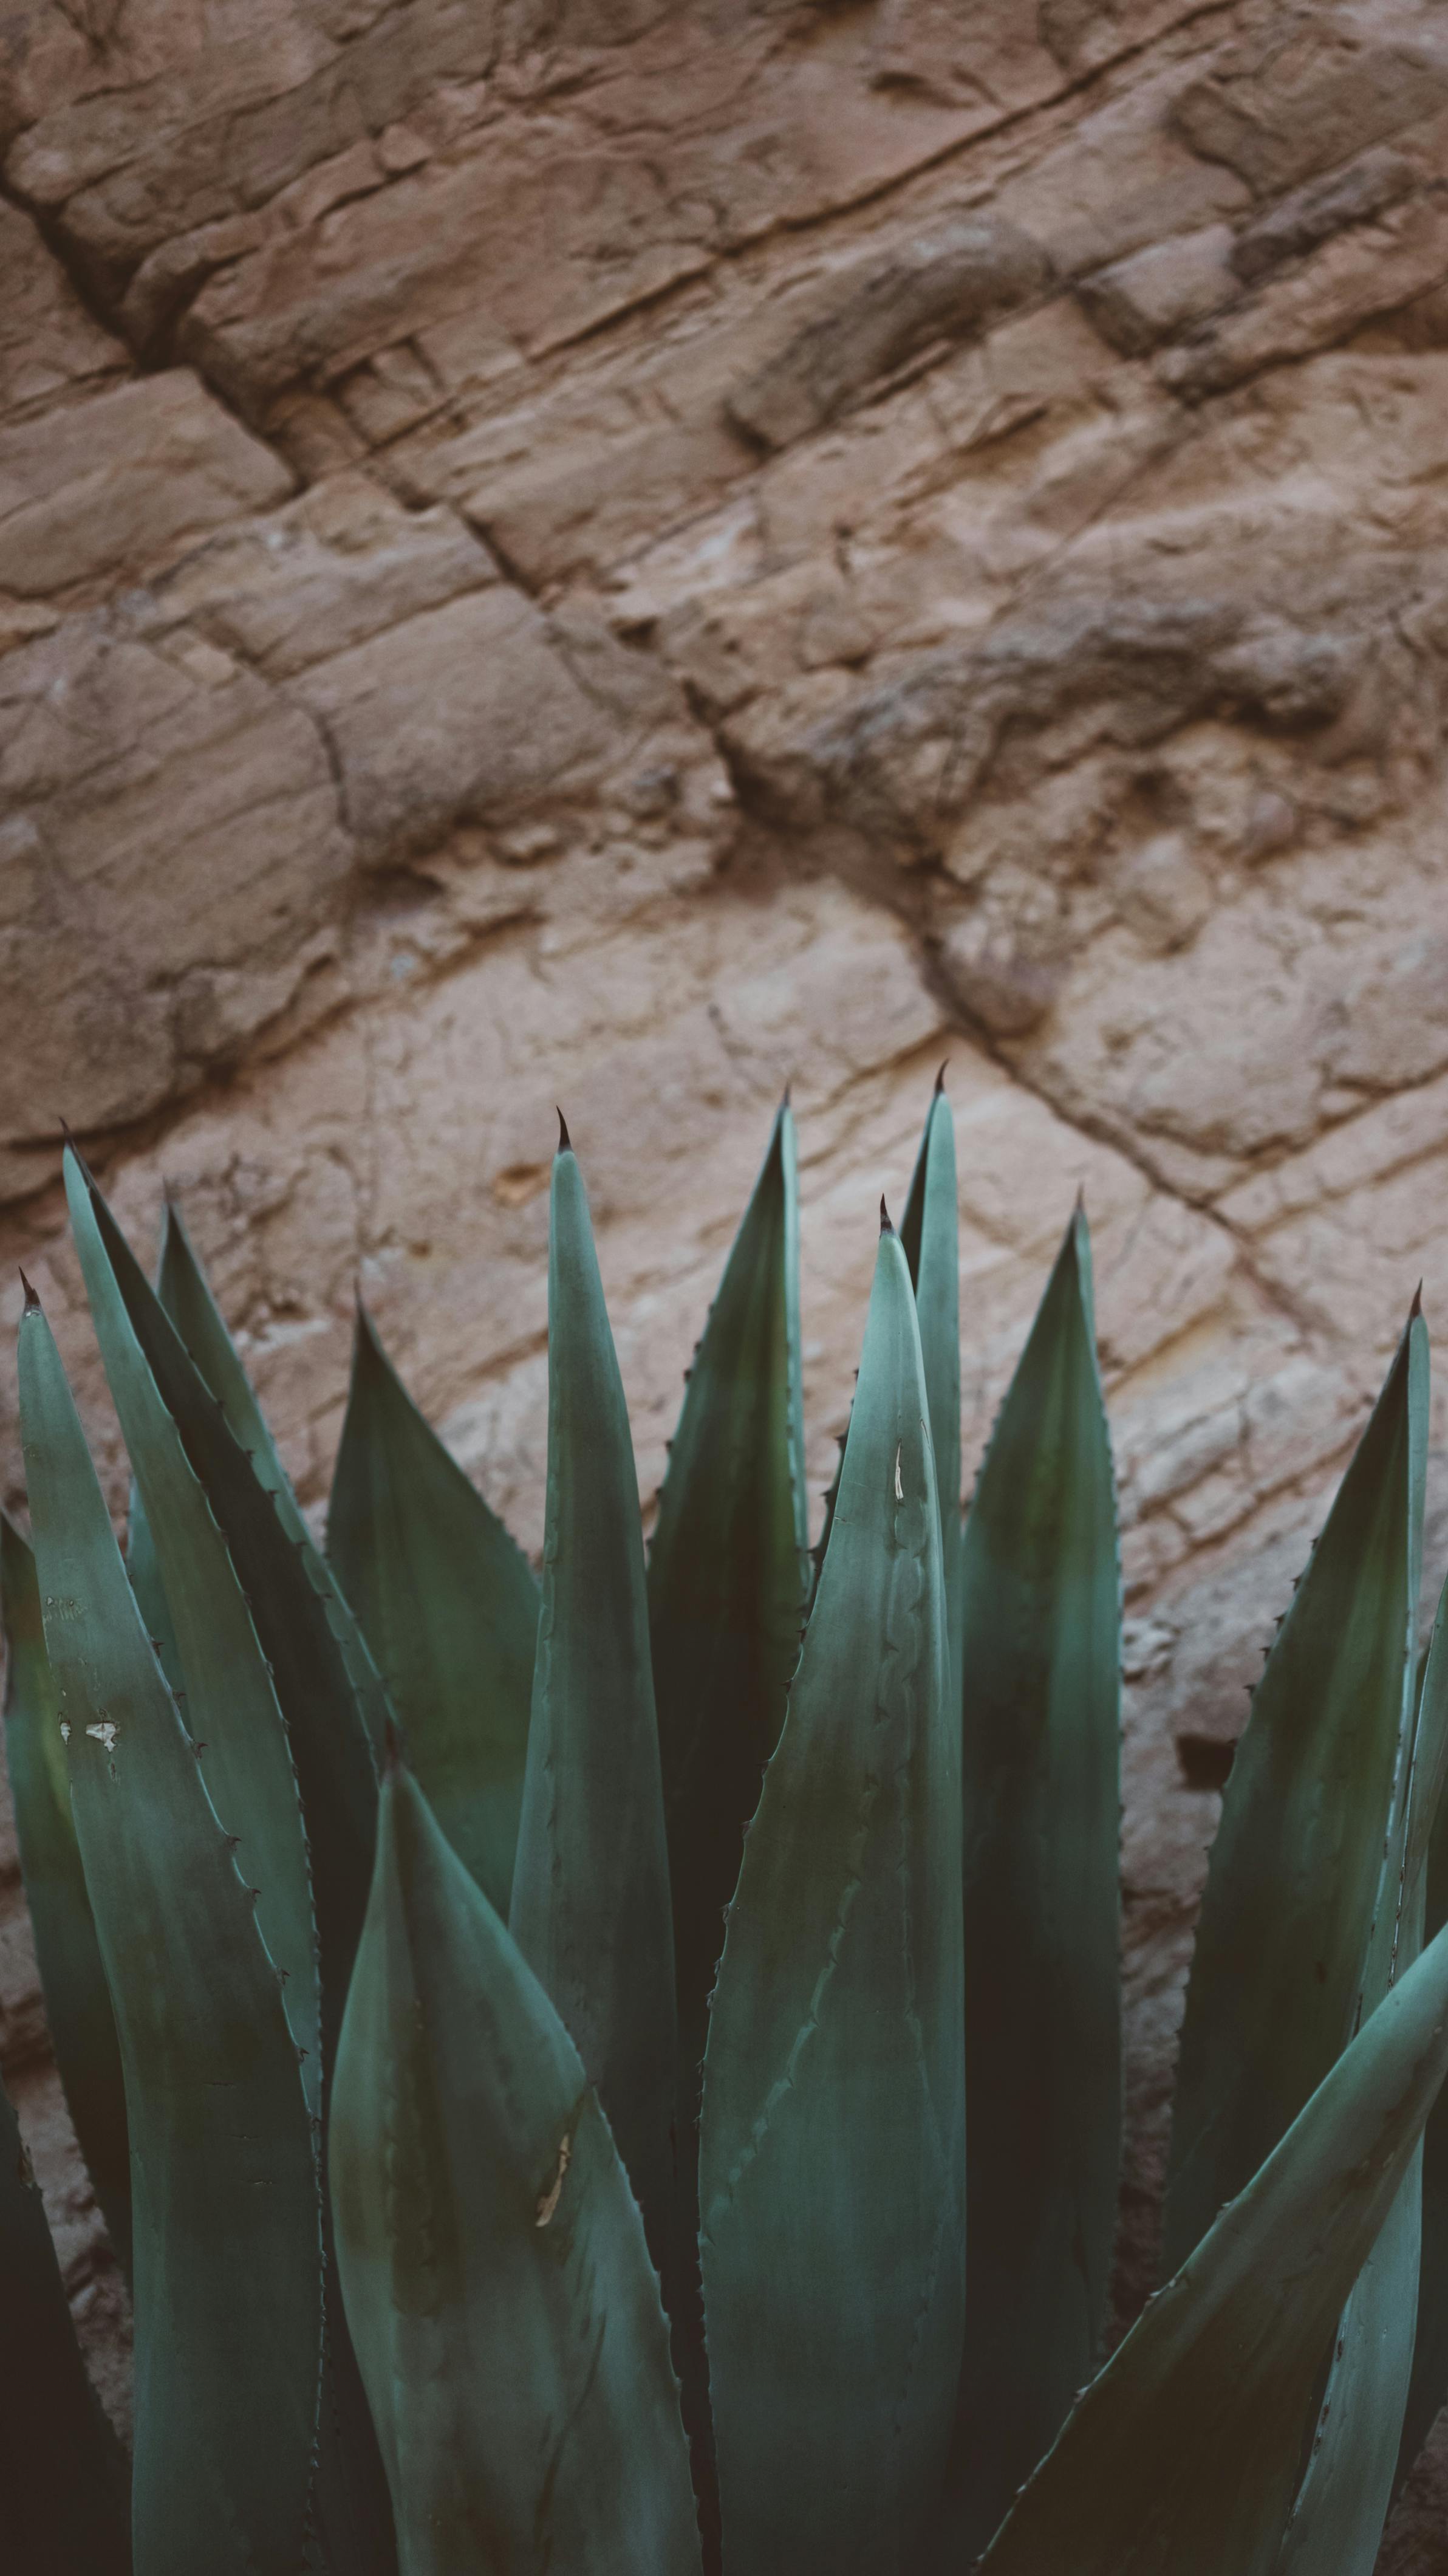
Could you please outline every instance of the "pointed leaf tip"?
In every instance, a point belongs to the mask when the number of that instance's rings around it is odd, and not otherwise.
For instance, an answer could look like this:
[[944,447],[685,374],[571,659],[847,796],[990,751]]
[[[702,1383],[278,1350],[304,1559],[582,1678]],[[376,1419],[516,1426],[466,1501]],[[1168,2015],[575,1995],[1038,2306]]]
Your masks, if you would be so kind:
[[894,1231],[889,1215],[884,1194],[882,1192],[880,1202],[880,1231],[881,1235]]
[[943,1060],[937,1073],[934,1089],[936,1097],[943,1094],[945,1086],[945,1077],[950,1058]]
[[560,1107],[557,1111],[559,1126],[559,1139],[557,1152],[571,1151],[571,1141],[567,1124]]
[[1422,1316],[1422,1282],[1421,1278],[1415,1290],[1413,1299],[1410,1307],[1408,1320],[1409,1324]]
[[19,1273],[24,1293],[26,1311],[39,1310],[40,1300],[37,1292],[21,1267]]
[[88,1186],[94,1188],[94,1177],[83,1153],[79,1139],[63,1115],[58,1117],[63,1143],[63,1151],[68,1151],[75,1161]]

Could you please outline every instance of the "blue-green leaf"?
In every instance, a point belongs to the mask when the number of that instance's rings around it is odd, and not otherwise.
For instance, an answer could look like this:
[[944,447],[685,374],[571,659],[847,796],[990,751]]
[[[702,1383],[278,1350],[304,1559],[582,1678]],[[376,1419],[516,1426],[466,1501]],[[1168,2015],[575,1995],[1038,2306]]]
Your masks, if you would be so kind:
[[86,2378],[41,2200],[11,2105],[0,2087],[0,2423],[0,2558],[16,2576],[130,2576],[125,2460]]
[[705,2065],[701,2146],[701,2247],[727,2576],[860,2576],[917,2567],[921,2521],[935,2495],[949,2433],[960,2363],[963,2300],[964,2140],[958,1727],[949,1704],[940,1527],[914,1291],[899,1240],[883,1234],[834,1526],[781,1735],[748,1836],[718,1979]]
[[[290,1494],[263,1485],[229,1425],[223,1403],[202,1379],[89,1175],[72,1155],[67,1171],[79,1233],[107,1263],[133,1333],[225,1541],[287,1724],[307,1832],[320,1971],[322,2113],[325,2121],[330,2070],[370,1880],[378,1792],[371,1740],[387,1704],[359,1631],[320,1556],[283,1518]],[[332,2278],[329,2211],[323,2200],[329,2342],[315,2510],[321,2548],[352,2576],[387,2576],[393,2561],[381,2464]],[[181,1266],[199,1308],[214,1315],[204,1284],[190,1258]],[[167,1240],[175,1275],[180,1222],[171,1211]]]
[[[1395,2481],[1415,2354],[1415,2327],[1423,2232],[1422,2147],[1413,2160],[1340,2320],[1312,2453],[1284,2540],[1280,2576],[1372,2576]],[[1419,1955],[1423,1942],[1429,1838],[1424,1829],[1435,1807],[1448,1748],[1448,1672],[1441,1652],[1429,1686],[1419,1693],[1411,1765],[1390,1819],[1383,1882],[1365,1969],[1362,2011],[1373,2012],[1392,1983]]]
[[582,2063],[556,2014],[493,1910],[440,1832],[417,1785],[401,1769],[384,1785],[375,1876],[339,2053],[329,2154],[346,2307],[385,2454],[404,2576],[491,2576],[551,2568],[560,2576],[699,2576],[698,2536],[667,2332],[635,2202]]
[[955,1132],[942,1066],[926,1121],[899,1234],[915,1287],[942,1523],[943,1567],[953,1704],[961,1704],[962,1644],[961,1386],[959,1292],[960,1251]]
[[672,1890],[679,2033],[679,2260],[667,2288],[710,2553],[717,2547],[697,2259],[698,2117],[708,2006],[749,1820],[782,1723],[789,1676],[798,1657],[807,1560],[800,1355],[797,1165],[794,1121],[783,1104],[693,1360],[660,1498],[648,1569],[651,1640]]
[[1414,1708],[1428,1369],[1426,1331],[1416,1310],[1264,1668],[1228,1780],[1201,1911],[1181,2042],[1165,2218],[1165,2262],[1176,2266],[1271,2151],[1351,2037],[1362,2007],[1372,1928],[1385,1894],[1385,1851],[1395,1802],[1403,1793]]
[[[1325,2066],[1387,1991],[1397,1959],[1415,1956],[1422,1932],[1422,1880],[1403,1906],[1416,1683],[1415,1626],[1420,1573],[1428,1366],[1426,1334],[1415,1306],[1390,1375],[1265,1669],[1229,1783],[1208,1882],[1184,2033],[1167,2210],[1168,2257],[1205,2223],[1208,2201],[1242,2179],[1242,2166],[1276,2142],[1319,2061]],[[1390,2496],[1412,2358],[1421,2189],[1416,2155],[1333,2338],[1324,2342],[1322,2404],[1316,2435],[1282,2548],[1282,2576],[1370,2576]]]
[[1340,2058],[1246,2190],[1228,2206],[1091,2385],[982,2561],[984,2576],[1264,2576],[1275,2566],[1325,2352],[1342,2306],[1415,2157],[1425,2118],[1448,2069],[1448,1933],[1402,1978]]
[[128,1507],[126,1553],[127,1570],[146,1630],[161,1660],[162,1668],[174,1691],[184,1692],[184,1674],[153,1538],[140,1490],[133,1476]]
[[[1448,2394],[1448,2112],[1440,2103],[1429,2120],[1424,2137],[1421,2206],[1421,2255],[1415,2345],[1396,2473],[1399,2484],[1407,2476]],[[1420,1691],[1418,1741],[1410,1821],[1409,1879],[1420,1873],[1424,1889],[1426,1937],[1434,1938],[1448,1921],[1448,1799],[1443,1796],[1443,1765],[1448,1756],[1448,1585],[1444,1583]]]
[[662,2269],[672,2242],[674,2168],[671,2141],[676,2063],[670,1891],[651,1666],[638,1488],[624,1394],[602,1291],[582,1175],[565,1138],[553,1166],[549,1274],[549,1428],[542,1599],[526,1774],[511,1906],[511,1932],[564,2022],[609,2118]]
[[122,2067],[111,2003],[76,1839],[58,1698],[45,1644],[33,1553],[5,1514],[0,1512],[0,1600],[7,1656],[5,1724],[7,1758],[26,1896],[34,1935],[51,2043],[75,2132],[119,2264],[129,2281],[131,2265],[130,2168]]
[[525,1762],[539,1605],[537,1585],[522,1553],[412,1402],[359,1305],[348,1407],[334,1475],[328,1518],[329,1558],[378,1662],[406,1736],[408,1758],[444,1832],[489,1899],[506,1916],[510,1896]]
[[228,1832],[237,1837],[238,1865],[257,1896],[257,1921],[275,1965],[286,1973],[288,2017],[302,2054],[303,2081],[312,2109],[320,2109],[320,2013],[316,1926],[299,1794],[287,1733],[271,1677],[229,1548],[133,1327],[80,1164],[72,1152],[64,1169],[72,1225],[107,1378],[136,1482],[146,1582],[137,1596],[145,1626],[151,1621],[144,1595],[153,1570],[168,1614],[174,1667],[185,1675],[187,1729],[207,1747],[207,1789]]
[[328,1622],[349,1690],[379,1760],[391,1708],[368,1644],[298,1505],[269,1428],[225,1324],[178,1207],[167,1200],[158,1281],[159,1300],[204,1385],[209,1389],[235,1442],[252,1463],[258,1482],[272,1500],[279,1524],[301,1560],[310,1586],[326,1604]]
[[136,2441],[132,2504],[136,2576],[296,2576],[311,2522],[323,2329],[319,2182],[313,2132],[280,1985],[197,1758],[141,1622],[53,1341],[37,1304],[22,1319],[19,1369],[22,1427],[46,1641],[59,1695],[77,1834],[120,2039],[131,2147],[136,2353]]
[[1098,2358],[1115,2232],[1122,2121],[1118,1890],[1120,1606],[1113,1471],[1096,1358],[1089,1239],[1084,1212],[1073,1215],[980,1472],[965,1528],[963,1791],[969,2298],[959,2417],[948,2482],[945,2528],[964,2552],[977,2551],[1056,2432]]
[[285,1530],[276,1501],[233,1436],[218,1398],[205,1386],[89,1174],[73,1154],[67,1155],[67,1182],[78,1239],[90,1279],[109,1269],[120,1305],[228,1549],[287,1723],[308,1832],[320,1952],[324,2071],[331,2055],[366,1901],[375,1831],[377,1785],[366,1714],[354,1688],[329,1578],[319,1589],[312,1558]]
[[800,1372],[798,1206],[794,1123],[787,1103],[781,1109],[694,1358],[660,1497],[648,1568],[652,1653],[673,1890],[680,2047],[697,2118],[698,2070],[707,2029],[707,2002],[723,1942],[724,1912],[737,1884],[744,1834],[781,1727],[789,1677],[798,1656],[807,1541]]

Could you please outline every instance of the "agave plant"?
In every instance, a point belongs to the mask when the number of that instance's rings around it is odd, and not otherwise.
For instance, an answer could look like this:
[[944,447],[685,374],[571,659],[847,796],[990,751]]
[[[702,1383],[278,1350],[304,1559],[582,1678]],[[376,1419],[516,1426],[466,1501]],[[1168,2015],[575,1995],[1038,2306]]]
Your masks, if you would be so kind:
[[1428,1358],[1417,1307],[1266,1663],[1222,1804],[1186,2009],[1165,2220],[1166,2286],[1104,2360],[1120,2157],[1119,1562],[1084,1210],[1072,1216],[961,1524],[957,1184],[950,1105],[938,1084],[898,1233],[884,1211],[850,1425],[812,1562],[804,1497],[795,1128],[783,1106],[693,1361],[646,1559],[628,1422],[579,1166],[563,1128],[551,1184],[547,1499],[541,1581],[427,1425],[361,1312],[324,1555],[316,1548],[176,1209],[152,1287],[74,1148],[65,1175],[76,1244],[134,1479],[123,1561],[45,1317],[29,1292],[19,1340],[22,1425],[34,1551],[5,1523],[6,1741],[55,2056],[136,2319],[136,2438],[129,2474],[87,2385],[33,2183],[0,2096],[1,2530],[20,2576],[299,2576],[954,2576],[976,2560],[1005,2576],[1369,2576],[1389,2503],[1448,2387],[1448,2138],[1425,2126],[1448,2062],[1448,1855],[1433,1827],[1448,1749],[1448,1635],[1417,1657]]

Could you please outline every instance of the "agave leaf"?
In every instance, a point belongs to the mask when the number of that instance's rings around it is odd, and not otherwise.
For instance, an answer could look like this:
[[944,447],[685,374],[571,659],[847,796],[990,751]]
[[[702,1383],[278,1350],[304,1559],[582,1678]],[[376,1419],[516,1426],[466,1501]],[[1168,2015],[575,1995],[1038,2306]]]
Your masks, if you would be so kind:
[[[1407,2476],[1448,2394],[1448,2113],[1440,2103],[1429,2119],[1423,2144],[1420,2265],[1415,2344],[1395,2478],[1398,2484]],[[1435,1937],[1448,1919],[1448,1799],[1443,1796],[1443,1762],[1448,1756],[1448,1585],[1444,1583],[1422,1679],[1407,1869],[1410,1887],[1416,1876],[1423,1887],[1426,1937]]]
[[651,1666],[638,1488],[624,1394],[600,1280],[583,1180],[565,1132],[553,1166],[549,1272],[549,1429],[542,1596],[527,1764],[511,1906],[512,1934],[561,2017],[610,2120],[661,2269],[670,2247],[674,2174],[670,2136],[676,2075],[674,1983],[669,1879]]
[[127,1569],[144,1623],[172,1689],[184,1696],[185,1678],[155,1546],[141,1491],[133,1474],[129,1491],[126,1542]]
[[891,1230],[882,1236],[834,1528],[781,1735],[748,1837],[721,1964],[705,2059],[700,2181],[702,2264],[727,2576],[877,2575],[916,2567],[920,2523],[942,2468],[959,2374],[963,2301],[964,2140],[958,1727],[950,1707],[940,1528],[915,1301],[904,1251]]
[[652,1654],[672,1881],[680,2047],[686,2086],[697,2119],[698,2069],[707,2029],[707,2001],[723,1941],[723,1914],[737,1882],[744,1832],[781,1727],[788,1679],[798,1655],[806,1548],[799,1320],[798,1206],[794,1123],[787,1103],[778,1112],[765,1157],[694,1357],[661,1493],[648,1567]]
[[979,2550],[1095,2367],[1106,2309],[1115,2225],[1122,2122],[1118,1893],[1120,1604],[1113,1470],[1095,1351],[1090,1244],[1084,1212],[1073,1215],[981,1468],[965,1529],[963,1807],[970,2302],[958,2424],[948,2481],[946,2527],[966,2552]]
[[[1310,2455],[1275,2564],[1279,2576],[1372,2576],[1391,2499],[1413,2357],[1421,2241],[1423,2149],[1420,2142],[1337,2323]],[[1421,1951],[1422,1892],[1403,1917],[1404,1951],[1413,1958]]]
[[555,2011],[403,1769],[384,1784],[375,1875],[339,2052],[329,2154],[344,2294],[387,2464],[404,2576],[497,2576],[500,2570],[551,2567],[579,2576],[699,2576],[698,2536],[666,2331],[636,2206],[584,2068]]
[[126,1559],[128,1573],[145,1628],[172,1689],[184,1693],[185,1677],[153,1538],[139,1486],[132,1478],[128,1508]]
[[112,2008],[77,1844],[57,1692],[45,1646],[33,1552],[8,1518],[0,1511],[0,1601],[7,1655],[5,1710],[6,1751],[26,1896],[33,1929],[51,2042],[73,2125],[118,2262],[129,2281],[131,2269],[130,2170],[122,2067]]
[[1344,2301],[1404,2180],[1448,2063],[1448,1933],[1402,1978],[1338,2060],[1246,2190],[1226,2207],[1171,2284],[1159,2293],[1088,2390],[981,2562],[984,2576],[1217,2576],[1269,2576],[1291,2499],[1326,2346]]
[[248,2576],[295,2576],[310,2518],[322,2336],[319,2182],[312,2129],[279,1981],[198,1762],[139,1616],[51,1334],[36,1303],[21,1321],[19,1370],[22,1427],[46,1639],[60,1700],[76,1829],[120,2038],[131,2146],[137,2391],[132,2523],[137,2576],[194,2576],[197,2568]]
[[823,1493],[823,1513],[819,1538],[809,1553],[808,1608],[812,1609],[834,1522],[848,1438],[848,1416],[846,1430],[836,1436],[837,1454],[831,1478]]
[[[941,1504],[945,1584],[954,1702],[960,1704],[962,1602],[960,1588],[962,1523],[959,1505],[960,1475],[959,1234],[954,1121],[944,1090],[943,1065],[925,1124],[900,1231],[916,1294]],[[835,1468],[825,1492],[821,1534],[811,1553],[811,1602],[831,1536],[848,1436],[838,1435]],[[951,1513],[945,1497],[954,1493],[957,1507]]]
[[323,2065],[330,2061],[366,1900],[375,1830],[376,1779],[367,1726],[353,1689],[329,1591],[317,1590],[309,1557],[288,1538],[271,1493],[263,1488],[228,1426],[218,1400],[208,1392],[89,1174],[72,1151],[66,1157],[66,1180],[74,1229],[92,1298],[108,1313],[111,1293],[101,1294],[105,1272],[204,1495],[228,1549],[289,1729],[309,1840],[320,1953]]
[[[1394,2485],[1415,2358],[1415,2333],[1422,2241],[1424,2148],[1420,2145],[1340,2319],[1311,2458],[1285,2535],[1280,2576],[1372,2576]],[[1371,1936],[1364,1981],[1363,2013],[1373,2012],[1396,1978],[1420,1955],[1424,1935],[1428,1840],[1420,1822],[1432,1814],[1448,1749],[1448,1678],[1441,1653],[1431,1688],[1416,1693],[1417,1717],[1409,1775],[1395,1803],[1387,1843],[1383,1888]],[[1421,1830],[1413,1832],[1415,1807]]]
[[925,1125],[899,1234],[915,1287],[942,1523],[943,1565],[953,1705],[961,1705],[963,1593],[962,1579],[960,1322],[959,1317],[959,1221],[954,1121],[941,1067]]
[[41,2200],[11,2105],[0,2087],[0,2388],[0,2539],[15,2576],[128,2576],[131,2567],[124,2459],[86,2376]]
[[178,1207],[168,1199],[163,1230],[158,1289],[159,1299],[202,1381],[215,1398],[236,1443],[251,1461],[260,1484],[271,1498],[284,1533],[301,1558],[311,1587],[327,1603],[329,1621],[351,1690],[378,1759],[392,1712],[369,1646],[298,1505],[269,1428],[229,1334]]
[[763,1162],[694,1356],[659,1503],[648,1568],[652,1652],[672,1890],[679,2039],[680,2278],[670,2284],[676,2343],[712,2556],[716,2545],[696,2245],[700,2079],[711,1991],[749,1819],[782,1724],[788,1679],[798,1655],[807,1563],[800,1358],[797,1154],[793,1119],[787,1101],[778,1112]]
[[286,1975],[288,2017],[302,2055],[303,2082],[312,2110],[320,2110],[320,1997],[311,1883],[297,1782],[285,1725],[249,1607],[226,1541],[133,1327],[80,1165],[71,1153],[65,1174],[72,1224],[107,1378],[133,1472],[141,1514],[132,1514],[132,1543],[141,1535],[144,1581],[136,1597],[145,1621],[148,1590],[159,1587],[169,1619],[175,1667],[185,1675],[187,1729],[207,1747],[206,1787],[228,1831],[238,1838],[238,1866],[257,1891],[257,1921],[273,1961]]
[[[73,1153],[67,1155],[67,1189],[88,1276],[107,1264],[130,1326],[228,1548],[287,1726],[306,1825],[317,1935],[320,1999],[322,2115],[351,1967],[365,1909],[375,1834],[377,1777],[370,1745],[377,1706],[356,1683],[359,1670],[373,1671],[354,1622],[315,1549],[294,1539],[283,1525],[280,1497],[264,1487],[229,1427],[220,1401],[203,1382],[89,1174]],[[381,2466],[355,2365],[333,2293],[329,2211],[323,2204],[329,2330],[328,2401],[323,2408],[315,2514],[323,2547],[355,2576],[384,2576],[393,2563]]]
[[509,1904],[525,1761],[538,1611],[538,1588],[524,1556],[415,1406],[385,1355],[373,1325],[358,1305],[349,1400],[330,1498],[328,1540],[331,1562],[387,1677],[389,1693],[405,1730],[410,1761],[443,1830],[490,1900],[505,1916]]
[[261,1483],[278,1496],[278,1509],[293,1540],[312,1540],[264,1414],[223,1317],[203,1264],[192,1242],[179,1204],[168,1193],[164,1207],[156,1285],[158,1298],[203,1379],[223,1411],[234,1437],[252,1459]]
[[1427,1390],[1426,1331],[1416,1311],[1267,1660],[1228,1780],[1199,1923],[1179,2060],[1165,2220],[1165,2263],[1175,2266],[1272,2150],[1350,2038],[1362,2008],[1373,1924],[1385,1895],[1385,1849],[1396,1799],[1403,1794],[1414,1707],[1414,1632],[1420,1568]]

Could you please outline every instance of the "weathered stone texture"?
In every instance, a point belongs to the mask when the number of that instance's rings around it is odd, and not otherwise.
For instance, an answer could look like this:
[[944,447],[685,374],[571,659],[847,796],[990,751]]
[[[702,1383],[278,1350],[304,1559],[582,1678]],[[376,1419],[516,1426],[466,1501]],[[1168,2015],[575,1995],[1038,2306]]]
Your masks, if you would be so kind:
[[[1448,649],[1448,28],[1427,0],[948,4],[943,0],[563,0],[18,0],[0,41],[0,1254],[23,1257],[52,1313],[117,1505],[123,1472],[60,1216],[56,1116],[71,1118],[143,1238],[167,1178],[182,1191],[308,1504],[320,1511],[344,1401],[351,1293],[359,1278],[411,1385],[527,1545],[542,1525],[546,1172],[559,1098],[586,1160],[646,1491],[657,1483],[685,1361],[782,1084],[792,1079],[804,1146],[806,1396],[817,1483],[846,1410],[880,1186],[902,1190],[934,1066],[948,1053],[961,1144],[967,1465],[973,1470],[1073,1193],[1086,1187],[1122,1493],[1128,1618],[1125,1854],[1131,2133],[1118,2304],[1129,2315],[1148,2285],[1172,2051],[1203,1855],[1250,1679],[1422,1273],[1430,1324],[1448,1291],[1448,875],[1443,830]],[[124,2405],[121,2304],[56,2098],[11,1845],[0,1846],[0,2036],[107,2396]],[[1442,2450],[1421,2469],[1382,2562],[1398,2576],[1448,2576]],[[1448,1556],[1448,1407],[1434,1410],[1430,1566]],[[6,1499],[20,1500],[8,1363],[1,1377]]]

